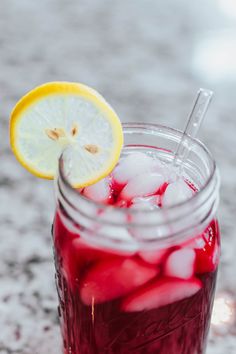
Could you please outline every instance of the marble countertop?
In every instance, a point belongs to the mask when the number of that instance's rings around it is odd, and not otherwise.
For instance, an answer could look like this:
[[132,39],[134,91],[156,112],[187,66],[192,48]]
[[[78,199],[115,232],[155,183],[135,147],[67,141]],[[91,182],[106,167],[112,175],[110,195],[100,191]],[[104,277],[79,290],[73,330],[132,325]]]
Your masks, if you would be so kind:
[[[174,127],[182,128],[197,89],[202,86],[214,89],[215,97],[200,136],[212,151],[220,169],[222,182],[219,215],[222,233],[222,255],[218,281],[217,297],[231,296],[232,301],[236,301],[236,283],[235,279],[236,259],[236,226],[235,222],[236,208],[235,198],[236,192],[236,137],[236,95],[236,5],[230,0],[180,0],[141,0],[111,1],[107,0],[79,1],[49,0],[34,1],[1,0],[0,6],[0,167],[0,354],[46,354],[58,354],[60,350],[60,337],[56,309],[57,301],[54,280],[54,271],[50,231],[54,205],[53,184],[47,181],[35,179],[20,167],[10,152],[8,137],[8,119],[10,111],[15,103],[24,93],[40,83],[53,80],[70,80],[84,82],[100,91],[114,107],[123,121],[142,121],[162,123]],[[231,325],[211,327],[207,354],[236,354],[236,321],[234,317]]]

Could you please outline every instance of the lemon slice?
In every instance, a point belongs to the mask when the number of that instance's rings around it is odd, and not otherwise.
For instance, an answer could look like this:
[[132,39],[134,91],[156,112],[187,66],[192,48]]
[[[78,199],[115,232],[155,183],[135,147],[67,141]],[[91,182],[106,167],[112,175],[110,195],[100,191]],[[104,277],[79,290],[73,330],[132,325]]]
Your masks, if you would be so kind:
[[123,143],[123,135],[121,123],[117,115],[105,99],[94,90],[82,84],[65,82],[51,82],[37,87],[21,98],[12,111],[10,121],[10,143],[17,160],[31,173],[42,178],[53,179],[57,173],[58,165],[58,160],[63,150],[65,150],[65,160],[69,162],[64,165],[65,171],[68,167],[68,175],[73,186],[82,187],[92,184],[109,174],[116,164],[119,158]]

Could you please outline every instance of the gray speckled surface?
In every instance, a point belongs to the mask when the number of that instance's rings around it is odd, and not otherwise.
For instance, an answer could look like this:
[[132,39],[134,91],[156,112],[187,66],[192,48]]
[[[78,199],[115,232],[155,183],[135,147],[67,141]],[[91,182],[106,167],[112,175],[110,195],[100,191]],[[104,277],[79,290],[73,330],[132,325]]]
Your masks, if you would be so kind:
[[[123,121],[142,121],[157,122],[176,127],[182,127],[198,86],[206,86],[215,90],[215,98],[200,137],[211,149],[219,165],[222,178],[221,200],[219,215],[222,232],[222,256],[218,282],[218,294],[225,290],[236,300],[236,284],[235,277],[236,259],[235,214],[236,174],[235,170],[236,160],[236,122],[235,118],[236,106],[235,94],[236,82],[236,28],[235,24],[236,4],[227,12],[227,5],[234,2],[215,0],[164,0],[123,0],[82,0],[78,1],[50,0],[32,1],[28,0],[0,0],[0,164],[0,350],[1,354],[13,353],[26,354],[58,354],[60,350],[60,336],[57,321],[56,307],[57,303],[51,247],[50,228],[54,204],[52,183],[34,178],[19,166],[10,152],[8,140],[8,116],[13,105],[26,91],[43,82],[53,80],[69,80],[85,82],[100,91],[115,108]],[[225,332],[212,327],[207,354],[236,354],[236,320]]]

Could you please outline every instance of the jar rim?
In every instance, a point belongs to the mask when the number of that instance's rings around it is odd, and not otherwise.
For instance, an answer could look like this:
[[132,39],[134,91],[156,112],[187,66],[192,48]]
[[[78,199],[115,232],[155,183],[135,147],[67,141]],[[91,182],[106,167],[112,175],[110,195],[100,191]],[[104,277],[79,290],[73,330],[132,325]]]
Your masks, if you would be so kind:
[[[200,139],[192,138],[185,134],[188,140],[203,149],[212,163],[213,167],[211,172],[209,176],[204,184],[198,192],[193,194],[192,197],[184,201],[179,202],[173,205],[167,207],[167,206],[162,207],[163,210],[175,210],[179,208],[184,205],[191,203],[195,200],[199,199],[205,191],[210,183],[213,177],[217,172],[216,163],[211,153],[204,143],[199,140]],[[63,183],[69,190],[76,194],[79,198],[83,199],[87,203],[97,207],[98,208],[109,209],[113,208],[118,210],[122,213],[126,213],[128,208],[116,208],[110,205],[105,204],[100,202],[94,201],[86,197],[75,190],[66,177],[63,171],[63,151],[59,159],[59,170],[58,172]],[[181,130],[165,126],[165,125],[149,123],[131,123],[127,122],[122,124],[124,131],[127,129],[136,129],[134,128],[142,129],[150,131],[151,130],[163,129],[166,131],[183,135],[183,131],[182,133]],[[147,210],[143,209],[142,213],[146,214],[157,213],[159,210]],[[130,214],[136,214],[140,212],[140,210],[132,209],[133,210],[128,209]]]
[[[73,228],[75,232],[80,232],[75,225],[81,225],[94,234],[94,229],[99,237],[93,237],[89,234],[90,243],[98,243],[98,245],[107,247],[108,243],[112,247],[125,249],[129,242],[118,237],[114,238],[100,233],[100,226],[116,227],[117,231],[122,227],[131,230],[158,230],[158,236],[142,237],[137,240],[139,247],[151,248],[153,244],[171,243],[191,236],[193,230],[195,230],[193,236],[203,232],[215,216],[216,209],[218,204],[219,176],[215,161],[210,152],[202,142],[197,139],[193,139],[186,135],[193,145],[205,154],[201,161],[206,161],[210,164],[206,178],[199,191],[190,198],[184,201],[171,206],[154,210],[140,210],[128,208],[119,208],[90,200],[73,188],[67,179],[63,171],[63,153],[59,160],[59,165],[58,178],[56,182],[56,189],[58,196],[59,203],[64,211],[69,226]],[[144,134],[162,137],[166,139],[173,139],[175,143],[180,141],[183,133],[179,130],[162,125],[145,123],[124,123],[123,126],[125,134]],[[112,210],[116,216],[115,221],[110,219],[109,214],[104,218],[101,217],[100,211],[106,212]],[[122,223],[117,216],[127,214],[131,216],[131,221],[126,219]],[[170,150],[165,150],[173,160],[174,151]],[[134,146],[149,146],[137,144]],[[127,144],[127,147],[134,145]]]

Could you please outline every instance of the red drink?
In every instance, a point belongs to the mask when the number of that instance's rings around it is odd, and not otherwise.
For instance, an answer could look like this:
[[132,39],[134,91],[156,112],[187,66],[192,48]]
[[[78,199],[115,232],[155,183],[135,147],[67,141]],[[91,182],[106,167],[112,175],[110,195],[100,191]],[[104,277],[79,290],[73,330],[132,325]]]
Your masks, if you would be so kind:
[[[151,224],[153,219],[148,219],[149,212],[139,208],[140,195],[130,196],[133,192],[137,194],[137,185],[126,188],[129,182],[119,183],[112,176],[109,182],[109,193],[106,199],[106,204],[117,206],[110,216],[107,206],[97,204],[94,210],[93,203],[86,200],[74,191],[80,200],[80,211],[74,209],[70,198],[65,198],[66,191],[63,179],[59,180],[58,189],[60,197],[54,223],[54,238],[56,273],[56,279],[60,304],[59,314],[64,342],[64,354],[155,354],[201,354],[205,353],[206,339],[209,326],[215,286],[220,247],[218,223],[215,219],[213,207],[208,208],[205,224],[199,221],[186,233],[185,229],[189,230],[186,223],[194,216],[194,222],[198,220],[196,204],[192,211],[188,210],[187,222],[181,213],[177,221],[167,214],[168,232],[164,226],[163,236],[159,237],[164,243],[153,243],[153,247],[142,247],[147,241],[154,242],[150,235],[154,228]],[[164,199],[167,194],[168,182],[163,180],[153,192],[145,194],[152,214],[162,212]],[[133,227],[131,223],[150,224],[145,228]],[[115,229],[117,233],[117,238],[106,238],[109,233],[114,234]],[[120,239],[128,246],[123,248],[116,242]],[[195,190],[186,183],[187,188],[194,194],[199,193]],[[177,205],[175,212],[182,209],[185,203]],[[124,229],[131,235],[132,241],[127,238]],[[119,219],[112,218],[120,210]],[[86,195],[90,194],[85,190],[80,192]],[[120,220],[120,215],[124,216],[126,220]],[[112,224],[106,228],[107,222]],[[153,207],[153,200],[157,203]],[[83,208],[88,205],[88,210]],[[100,235],[105,235],[104,240]]]

